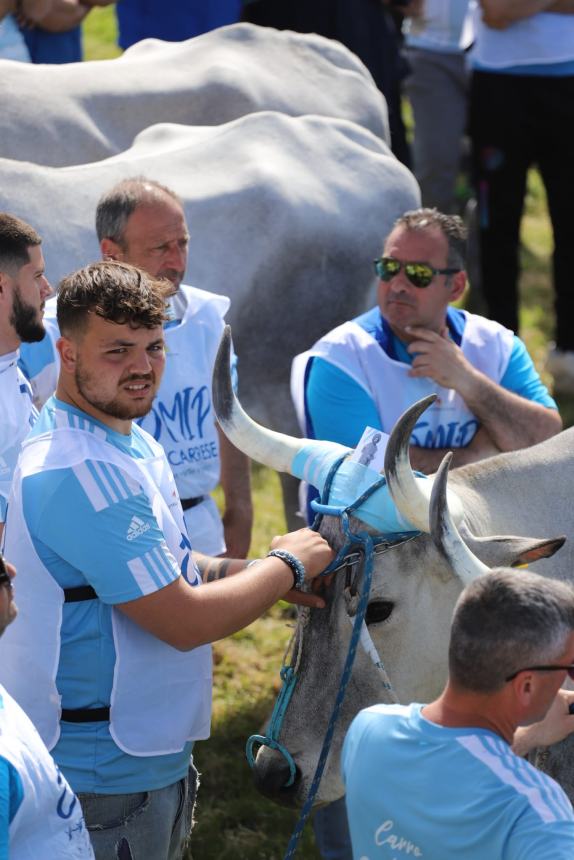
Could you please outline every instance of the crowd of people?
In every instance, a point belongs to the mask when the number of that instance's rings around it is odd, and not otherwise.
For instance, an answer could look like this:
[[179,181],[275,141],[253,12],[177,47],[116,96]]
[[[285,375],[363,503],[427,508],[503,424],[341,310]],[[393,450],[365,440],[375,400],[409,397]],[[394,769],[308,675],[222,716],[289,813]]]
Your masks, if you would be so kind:
[[[64,277],[53,296],[38,230],[9,212],[0,213],[0,648],[0,859],[175,860],[182,857],[190,835],[198,779],[192,744],[209,736],[211,705],[211,643],[247,626],[281,598],[322,611],[326,600],[317,578],[335,556],[327,542],[309,526],[273,540],[266,558],[248,561],[253,516],[248,459],[218,428],[211,399],[211,375],[230,299],[184,283],[191,234],[176,191],[142,175],[122,180],[103,194],[93,215],[102,258]],[[410,450],[413,468],[430,475],[450,450],[457,466],[535,444],[561,431],[561,415],[517,332],[518,231],[528,167],[536,161],[546,187],[555,236],[556,344],[550,359],[557,390],[567,390],[574,350],[568,323],[565,154],[569,88],[574,80],[574,4],[567,0],[394,1],[371,12],[393,43],[390,125],[396,154],[409,162],[400,119],[400,72],[396,20],[406,18],[407,87],[415,118],[414,171],[421,184],[423,207],[398,217],[374,262],[378,304],[355,319],[344,321],[293,360],[291,388],[303,436],[355,448],[371,427],[362,455],[365,470],[404,408],[432,392],[439,397],[414,429]],[[574,847],[574,813],[562,789],[523,760],[532,748],[561,740],[574,730],[574,695],[560,689],[567,677],[574,678],[574,590],[547,578],[498,570],[477,579],[460,596],[453,619],[447,687],[434,703],[369,708],[352,722],[341,758],[347,797],[318,811],[313,824],[323,858],[395,857],[398,851],[431,858],[567,858]],[[22,46],[45,31],[74,39],[64,61],[80,59],[79,25],[91,8],[108,0],[0,0],[0,55],[25,60]],[[456,183],[468,113],[472,170],[477,203],[486,317],[455,307],[467,288],[467,230],[457,210]],[[204,30],[236,19],[316,30],[322,4],[222,2],[200,4]],[[190,35],[162,3],[162,32],[152,6],[126,0],[117,7],[123,48],[151,34],[170,39]],[[342,12],[329,18],[329,35],[353,31]],[[219,482],[225,507],[221,516],[210,494]],[[230,372],[236,389],[241,367],[232,354]]]

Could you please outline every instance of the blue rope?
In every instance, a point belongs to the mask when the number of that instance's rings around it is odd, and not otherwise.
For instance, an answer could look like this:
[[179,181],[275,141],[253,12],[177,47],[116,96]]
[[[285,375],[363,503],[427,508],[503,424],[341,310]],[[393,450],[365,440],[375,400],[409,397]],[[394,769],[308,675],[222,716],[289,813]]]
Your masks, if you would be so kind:
[[[338,516],[341,520],[342,529],[346,539],[333,561],[320,575],[325,576],[341,567],[353,544],[360,544],[364,553],[363,564],[364,568],[363,583],[354,622],[349,649],[341,677],[339,688],[313,778],[308,794],[290,839],[284,860],[290,860],[295,854],[299,840],[310,813],[324,770],[335,729],[351,674],[366,612],[372,579],[374,546],[382,542],[388,543],[389,536],[373,536],[366,532],[352,532],[349,525],[349,515],[359,508],[373,493],[386,484],[384,475],[349,506],[334,506],[328,504],[331,486],[336,473],[346,456],[345,454],[332,465],[325,482],[321,502],[314,500],[311,504],[316,513],[312,529],[318,531],[324,515]],[[285,714],[297,680],[295,668],[284,665],[281,670],[282,686],[271,717],[269,732],[266,736],[254,735],[247,740],[246,753],[249,764],[253,768],[255,761],[253,750],[255,742],[280,752],[289,765],[290,775],[285,787],[293,785],[296,774],[296,765],[290,753],[278,740]],[[402,533],[391,536],[395,540],[405,540],[413,533]]]
[[374,545],[372,537],[367,532],[353,533],[349,530],[347,511],[342,511],[341,516],[343,529],[347,537],[346,546],[358,543],[364,548],[364,570],[363,583],[354,623],[349,649],[342,674],[339,689],[327,729],[313,779],[305,802],[292,834],[283,860],[289,860],[295,855],[302,832],[312,809],[313,804],[323,773],[333,736],[335,727],[345,695],[347,687],[351,674],[360,637],[361,628],[366,612],[371,584],[373,567],[373,553]]
[[268,732],[265,736],[259,735],[250,736],[246,745],[246,756],[249,764],[252,769],[255,763],[255,756],[253,752],[253,747],[257,743],[279,751],[287,761],[290,771],[289,779],[285,784],[286,789],[294,784],[296,773],[296,764],[286,747],[279,743],[278,738],[286,711],[296,684],[297,676],[292,666],[282,666],[280,674],[283,683],[272,713]]

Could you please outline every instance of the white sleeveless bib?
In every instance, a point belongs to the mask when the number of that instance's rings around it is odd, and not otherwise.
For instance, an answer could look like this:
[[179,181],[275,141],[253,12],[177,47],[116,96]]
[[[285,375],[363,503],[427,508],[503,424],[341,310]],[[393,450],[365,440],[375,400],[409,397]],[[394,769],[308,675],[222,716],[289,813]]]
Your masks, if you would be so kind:
[[[160,446],[148,439],[156,455],[148,459],[135,459],[90,432],[65,427],[33,438],[25,443],[13,487],[6,536],[6,554],[19,570],[17,588],[18,622],[7,629],[3,643],[4,653],[10,657],[0,665],[0,679],[30,716],[50,750],[59,739],[61,702],[55,681],[59,662],[62,613],[64,594],[37,555],[24,518],[21,491],[23,478],[41,471],[71,467],[87,460],[104,462],[121,468],[130,479],[143,487],[170,550],[182,572],[193,585],[199,583],[199,576],[191,559],[175,483]],[[185,654],[149,634],[113,606],[112,621],[116,657],[111,698],[110,732],[118,747],[128,754],[139,756],[161,755],[179,752],[188,740],[203,739],[209,736],[211,705],[211,648],[207,644]]]
[[94,856],[79,801],[43,744],[36,730],[26,715],[14,700],[0,686],[0,755],[14,767],[20,778],[23,790],[23,799],[9,827],[9,860],[93,860]]
[[[390,433],[401,414],[416,401],[433,393],[439,394],[437,400],[421,417],[413,432],[411,443],[425,448],[464,447],[472,440],[478,428],[478,422],[461,397],[453,389],[445,388],[428,378],[413,378],[409,376],[410,365],[390,358],[375,339],[355,322],[347,322],[333,330],[315,344],[311,350],[295,357],[293,364],[291,387],[300,426],[305,434],[304,384],[306,364],[314,356],[321,357],[347,374],[375,400],[383,431]],[[466,313],[466,323],[461,345],[462,352],[473,366],[495,382],[499,383],[508,365],[512,349],[514,333],[494,322],[479,316]]]

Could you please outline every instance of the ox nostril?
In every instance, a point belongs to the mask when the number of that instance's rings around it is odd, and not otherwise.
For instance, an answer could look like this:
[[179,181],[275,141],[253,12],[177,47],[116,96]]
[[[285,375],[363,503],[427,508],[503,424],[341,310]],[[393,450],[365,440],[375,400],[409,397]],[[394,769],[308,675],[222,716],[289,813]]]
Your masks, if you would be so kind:
[[290,776],[290,767],[283,755],[277,751],[263,748],[258,754],[253,767],[253,777],[255,786],[260,793],[277,802],[292,806],[300,780],[300,772],[297,767],[293,784],[287,787]]

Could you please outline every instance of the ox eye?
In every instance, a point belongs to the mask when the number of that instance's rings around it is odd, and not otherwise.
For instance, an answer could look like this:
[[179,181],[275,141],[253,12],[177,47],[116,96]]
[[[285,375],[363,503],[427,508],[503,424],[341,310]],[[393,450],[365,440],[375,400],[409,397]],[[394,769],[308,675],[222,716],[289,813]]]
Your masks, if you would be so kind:
[[365,620],[367,625],[380,623],[389,619],[394,609],[394,603],[390,601],[373,601],[368,604]]

